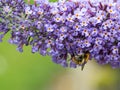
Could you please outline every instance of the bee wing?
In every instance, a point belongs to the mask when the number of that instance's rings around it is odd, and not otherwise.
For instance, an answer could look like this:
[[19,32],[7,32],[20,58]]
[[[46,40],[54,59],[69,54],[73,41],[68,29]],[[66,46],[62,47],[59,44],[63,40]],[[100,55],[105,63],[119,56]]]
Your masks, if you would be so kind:
[[90,57],[90,54],[86,54],[85,57],[85,62],[87,63]]

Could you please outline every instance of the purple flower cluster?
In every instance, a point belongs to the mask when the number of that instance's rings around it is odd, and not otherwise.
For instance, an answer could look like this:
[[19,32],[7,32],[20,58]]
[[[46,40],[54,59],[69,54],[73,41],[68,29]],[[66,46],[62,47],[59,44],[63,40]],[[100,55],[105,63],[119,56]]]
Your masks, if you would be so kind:
[[60,0],[57,2],[52,3],[47,0],[36,0],[34,5],[31,5],[27,4],[22,0],[0,0],[0,40],[1,42],[5,34],[9,31],[11,32],[11,36],[9,41],[12,45],[13,44],[17,45],[17,49],[21,52],[23,52],[23,47],[24,45],[28,46],[28,45],[32,46],[32,53],[38,52],[42,55],[50,55],[52,58],[53,62],[60,64],[64,67],[77,67],[78,65],[72,61],[70,56],[74,54],[78,55],[83,54],[86,52],[90,52],[90,59],[94,58],[99,64],[109,64],[114,68],[120,68],[120,2],[116,0],[111,0],[107,2],[98,0],[92,1],[79,0],[73,1]]

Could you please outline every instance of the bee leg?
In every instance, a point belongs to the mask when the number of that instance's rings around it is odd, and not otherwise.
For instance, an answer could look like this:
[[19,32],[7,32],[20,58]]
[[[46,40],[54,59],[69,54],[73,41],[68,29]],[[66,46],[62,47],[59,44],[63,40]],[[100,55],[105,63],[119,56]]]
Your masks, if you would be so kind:
[[81,67],[81,71],[83,71],[85,65],[84,63]]
[[87,62],[84,62],[81,67],[82,72],[84,68],[84,67]]

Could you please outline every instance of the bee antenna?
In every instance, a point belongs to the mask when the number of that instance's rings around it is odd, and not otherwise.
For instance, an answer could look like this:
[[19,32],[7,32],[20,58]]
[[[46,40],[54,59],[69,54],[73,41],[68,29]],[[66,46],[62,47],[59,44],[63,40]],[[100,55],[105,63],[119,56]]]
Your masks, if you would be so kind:
[[86,52],[85,50],[85,53],[89,53],[88,49]]

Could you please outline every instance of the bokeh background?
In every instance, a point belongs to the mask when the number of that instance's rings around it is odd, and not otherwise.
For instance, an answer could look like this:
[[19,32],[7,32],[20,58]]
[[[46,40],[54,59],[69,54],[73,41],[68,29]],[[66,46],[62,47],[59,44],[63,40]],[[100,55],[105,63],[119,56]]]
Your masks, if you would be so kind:
[[[93,60],[88,62],[83,71],[81,71],[81,68],[73,69],[67,68],[63,68],[62,66],[55,64],[52,62],[50,57],[48,56],[44,56],[44,57],[37,53],[33,54],[31,52],[31,47],[24,47],[24,51],[23,53],[19,53],[16,49],[16,46],[12,45],[7,42],[9,37],[9,32],[4,39],[2,43],[0,43],[0,90],[120,90],[120,69],[113,69],[108,65],[109,66],[105,65],[106,66],[99,65]],[[31,0],[31,4],[32,3],[34,2]],[[52,0],[50,1],[54,1],[56,0]]]

